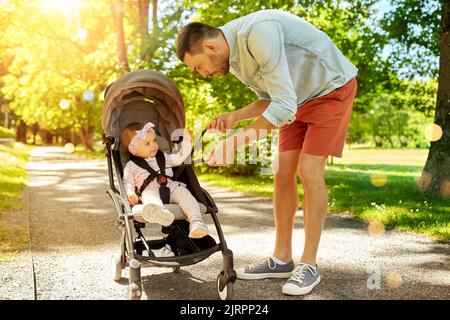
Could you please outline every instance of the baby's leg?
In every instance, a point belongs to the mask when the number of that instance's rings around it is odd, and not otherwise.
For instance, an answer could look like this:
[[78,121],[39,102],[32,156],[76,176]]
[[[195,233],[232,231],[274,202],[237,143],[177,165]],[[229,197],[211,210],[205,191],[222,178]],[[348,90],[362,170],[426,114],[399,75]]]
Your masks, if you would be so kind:
[[171,202],[179,205],[188,218],[190,225],[190,232],[189,237],[194,238],[202,238],[208,234],[208,230],[206,225],[202,219],[199,205],[197,201],[189,191],[184,187],[178,185],[173,192],[171,198]]
[[188,218],[189,222],[192,222],[196,220],[202,220],[199,204],[193,196],[189,191],[189,190],[182,186],[176,187],[171,196],[171,202],[179,205]]
[[173,213],[166,209],[160,197],[158,189],[150,189],[148,188],[143,191],[142,195],[143,207],[142,212],[142,216],[147,222],[156,223],[167,226],[173,223],[174,217]]

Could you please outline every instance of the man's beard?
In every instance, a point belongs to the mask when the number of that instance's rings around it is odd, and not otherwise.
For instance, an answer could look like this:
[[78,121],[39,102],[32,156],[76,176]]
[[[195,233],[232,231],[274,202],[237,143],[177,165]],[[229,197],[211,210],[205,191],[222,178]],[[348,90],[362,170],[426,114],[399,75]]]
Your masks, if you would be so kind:
[[224,56],[219,54],[217,55],[210,54],[210,58],[214,66],[217,71],[212,74],[212,76],[221,76],[226,75],[229,71],[229,63],[228,58],[224,57]]

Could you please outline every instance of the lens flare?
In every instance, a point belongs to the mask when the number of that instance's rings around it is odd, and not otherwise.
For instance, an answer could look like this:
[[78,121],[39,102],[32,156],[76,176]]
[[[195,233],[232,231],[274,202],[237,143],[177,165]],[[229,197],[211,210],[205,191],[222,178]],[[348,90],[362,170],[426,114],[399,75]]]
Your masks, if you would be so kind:
[[81,40],[85,40],[87,38],[88,32],[86,29],[82,28],[78,29],[77,33],[77,37]]
[[83,93],[83,99],[86,101],[91,101],[93,100],[95,95],[94,94],[91,90],[85,90]]
[[66,153],[73,153],[75,151],[75,147],[72,143],[68,143],[64,145],[64,149]]
[[385,227],[383,223],[376,221],[372,220],[369,222],[368,229],[369,235],[374,236],[379,236],[383,235],[385,231]]
[[370,178],[373,185],[377,187],[381,187],[385,185],[386,185],[388,178],[386,174],[380,173],[373,173]]
[[68,109],[70,106],[70,101],[66,99],[61,99],[59,103],[59,107],[64,110]]
[[442,138],[443,132],[442,128],[438,125],[434,123],[435,124],[430,124],[425,127],[425,136],[427,140],[433,142],[437,141]]

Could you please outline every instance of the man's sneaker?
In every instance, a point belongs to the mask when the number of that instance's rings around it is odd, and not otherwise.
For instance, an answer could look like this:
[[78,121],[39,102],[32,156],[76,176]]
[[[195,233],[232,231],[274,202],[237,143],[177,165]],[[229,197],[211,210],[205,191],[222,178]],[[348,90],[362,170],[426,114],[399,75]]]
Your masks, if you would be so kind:
[[207,226],[203,221],[199,220],[196,220],[190,223],[190,230],[189,237],[197,239],[198,238],[202,238],[209,234]]
[[174,214],[168,210],[163,206],[161,206],[154,204],[145,204],[142,209],[142,216],[145,221],[152,223],[157,223],[163,226],[167,226],[171,225],[174,220]]
[[254,280],[272,278],[289,278],[291,275],[295,267],[293,260],[283,265],[276,263],[270,256],[266,260],[260,263],[247,267],[243,270],[237,270],[237,278],[247,280]]
[[304,295],[312,291],[314,287],[320,283],[321,277],[319,273],[318,268],[304,263],[300,263],[293,272],[293,274],[283,286],[282,289],[282,293],[288,295]]

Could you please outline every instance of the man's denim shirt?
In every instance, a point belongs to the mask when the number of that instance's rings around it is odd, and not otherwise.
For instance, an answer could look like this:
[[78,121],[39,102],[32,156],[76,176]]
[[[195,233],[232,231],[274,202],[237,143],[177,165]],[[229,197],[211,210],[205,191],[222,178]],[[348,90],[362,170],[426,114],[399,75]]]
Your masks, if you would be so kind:
[[357,70],[348,59],[344,56],[327,35],[303,19],[284,11],[278,10],[261,10],[231,21],[219,28],[223,33],[230,48],[230,72],[257,94],[260,99],[268,99],[272,101],[262,115],[277,128],[294,121],[297,108],[310,100],[324,95],[342,86],[357,75]]

